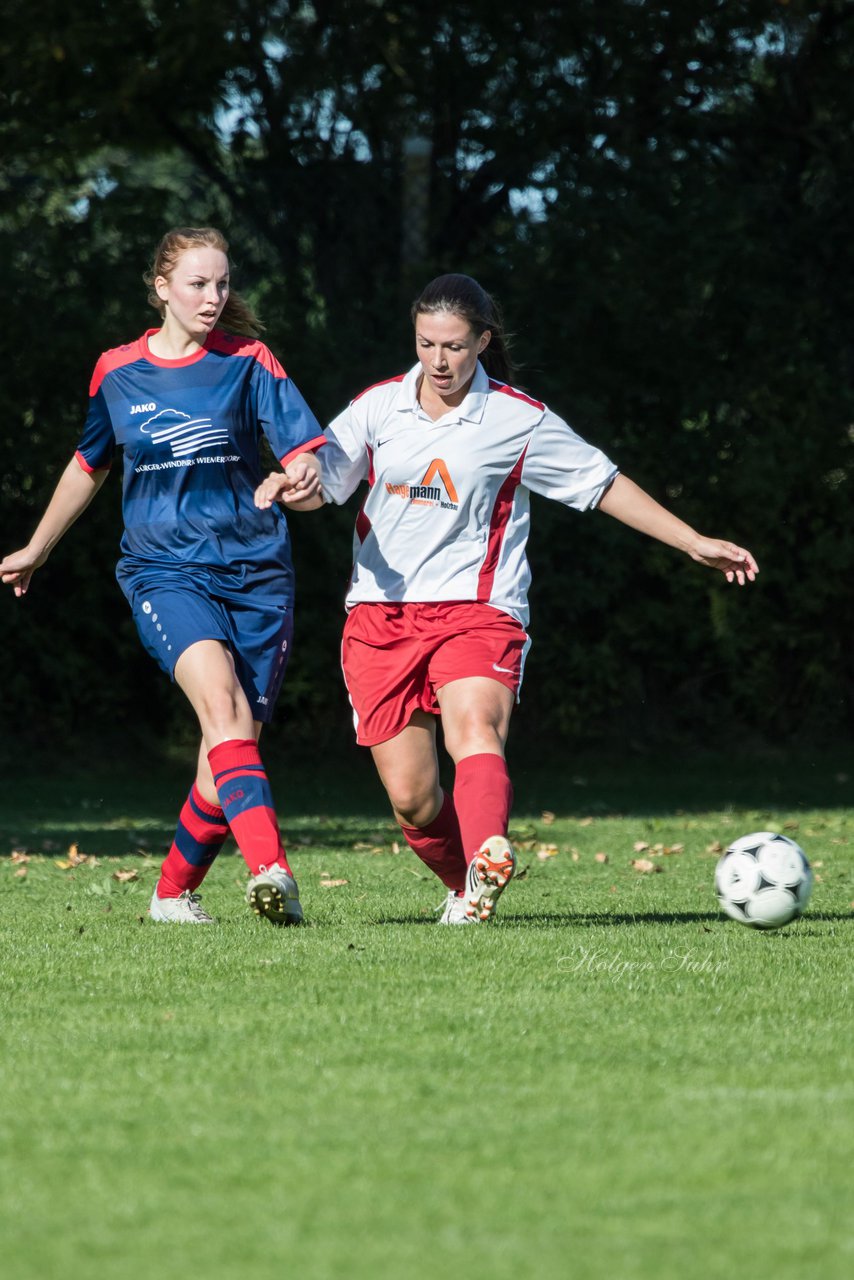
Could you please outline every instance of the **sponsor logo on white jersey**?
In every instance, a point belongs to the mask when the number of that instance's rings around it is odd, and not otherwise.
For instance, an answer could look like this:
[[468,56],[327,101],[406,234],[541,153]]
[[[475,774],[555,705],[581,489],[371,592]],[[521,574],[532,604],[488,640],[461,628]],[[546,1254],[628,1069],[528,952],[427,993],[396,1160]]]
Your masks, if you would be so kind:
[[[386,493],[407,500],[414,505],[421,505],[456,510],[459,504],[458,495],[445,462],[441,459],[433,459],[419,484],[385,482]],[[442,482],[441,486],[433,482],[437,478]]]

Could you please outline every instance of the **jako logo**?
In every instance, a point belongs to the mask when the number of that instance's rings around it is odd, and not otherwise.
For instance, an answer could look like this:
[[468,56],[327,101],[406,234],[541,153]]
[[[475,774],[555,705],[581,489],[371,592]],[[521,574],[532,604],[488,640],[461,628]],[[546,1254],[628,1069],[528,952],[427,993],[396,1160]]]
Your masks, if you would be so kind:
[[144,412],[154,412],[156,409],[156,403],[144,403],[142,404],[136,404],[131,406],[130,413],[132,415]]
[[243,789],[238,789],[226,796],[223,802],[223,808],[227,807],[231,803],[244,797],[245,793]]

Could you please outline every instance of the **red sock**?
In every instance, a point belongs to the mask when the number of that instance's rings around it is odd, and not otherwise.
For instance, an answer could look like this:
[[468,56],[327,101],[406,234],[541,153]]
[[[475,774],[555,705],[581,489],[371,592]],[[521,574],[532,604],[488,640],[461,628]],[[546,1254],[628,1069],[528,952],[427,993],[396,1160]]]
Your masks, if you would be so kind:
[[447,793],[443,793],[444,799],[439,813],[430,824],[421,828],[401,825],[401,830],[408,844],[429,869],[450,889],[459,892],[465,887],[466,866],[459,826],[453,800]]
[[485,840],[494,835],[506,836],[513,796],[513,790],[504,758],[498,755],[483,753],[464,758],[457,763],[453,796],[467,862],[471,861]]
[[229,830],[222,809],[207,802],[194,783],[180,813],[173,843],[161,868],[161,875],[157,887],[157,893],[160,898],[175,898],[186,890],[193,891],[200,885],[228,836]]
[[290,872],[274,807],[270,784],[254,739],[228,740],[214,747],[207,755],[225,817],[252,875],[257,875],[262,867],[269,868],[277,864]]

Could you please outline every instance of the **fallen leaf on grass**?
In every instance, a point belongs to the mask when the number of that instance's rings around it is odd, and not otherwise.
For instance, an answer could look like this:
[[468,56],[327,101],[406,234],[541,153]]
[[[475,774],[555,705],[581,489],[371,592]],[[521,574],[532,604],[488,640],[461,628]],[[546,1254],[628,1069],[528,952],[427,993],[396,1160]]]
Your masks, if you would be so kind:
[[[685,845],[681,843],[677,843],[671,846],[659,842],[652,846],[647,845],[645,848],[649,853],[650,856],[668,856],[683,853]],[[641,851],[636,844],[635,851]]]
[[706,846],[706,853],[711,854],[719,854],[723,852],[723,846],[720,841],[716,840]]
[[548,826],[553,824],[556,819],[555,813],[551,811],[543,811],[541,815],[541,820],[543,824]]
[[112,879],[120,883],[126,883],[136,881],[139,879],[138,871],[134,869],[123,869],[113,872]]
[[321,887],[338,887],[347,885],[349,881],[343,878],[328,879],[322,878],[320,882]]
[[558,855],[559,851],[558,847],[553,844],[541,844],[537,850],[537,856],[540,861],[545,861]]
[[591,817],[586,817],[579,820],[578,825],[584,827],[592,825],[595,820]]
[[31,858],[26,852],[19,850],[13,850],[10,856],[10,860],[13,865],[25,864],[30,862]]
[[98,861],[94,856],[82,854],[77,843],[72,843],[68,850],[67,860],[56,860],[54,865],[60,869],[64,870],[78,867],[84,865],[94,867],[98,865]]
[[16,878],[22,879],[27,877],[28,873],[28,868],[25,866],[18,868],[13,874],[15,879]]
[[651,860],[639,858],[631,860],[631,866],[637,871],[642,874],[657,873],[663,871],[661,864],[652,862]]
[[595,854],[595,861],[599,863],[608,863],[609,857],[607,853],[600,851]]
[[646,841],[638,840],[633,845],[633,849],[635,853],[641,853],[649,849],[649,845]]

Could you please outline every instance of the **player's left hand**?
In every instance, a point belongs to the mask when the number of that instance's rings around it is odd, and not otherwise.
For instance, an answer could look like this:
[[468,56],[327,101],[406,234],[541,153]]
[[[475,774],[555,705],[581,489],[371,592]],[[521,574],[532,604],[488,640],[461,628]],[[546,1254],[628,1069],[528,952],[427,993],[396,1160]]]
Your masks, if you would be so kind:
[[728,582],[736,582],[742,586],[748,581],[753,582],[759,570],[753,555],[747,550],[727,541],[712,538],[700,537],[689,553],[692,559],[699,563],[723,572]]

